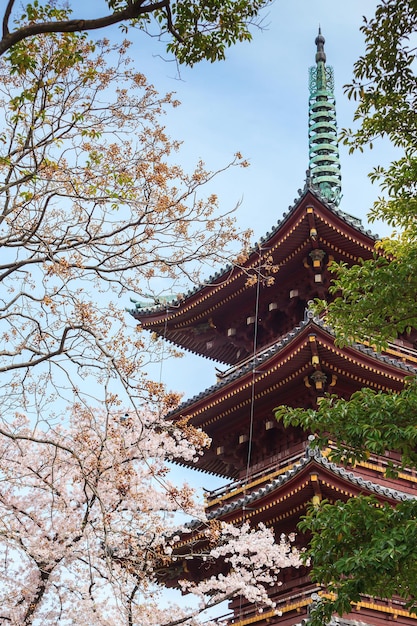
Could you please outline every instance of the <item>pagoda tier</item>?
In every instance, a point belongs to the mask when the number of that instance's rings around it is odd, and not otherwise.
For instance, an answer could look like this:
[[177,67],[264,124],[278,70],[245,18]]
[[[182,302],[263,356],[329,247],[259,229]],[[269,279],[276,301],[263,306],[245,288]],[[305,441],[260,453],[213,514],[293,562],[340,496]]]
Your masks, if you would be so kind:
[[[417,498],[417,478],[414,472],[400,472],[396,480],[385,477],[387,459],[372,456],[365,462],[348,469],[339,466],[327,460],[327,451],[323,454],[314,445],[314,438],[310,438],[303,451],[289,462],[278,465],[268,473],[251,481],[213,492],[207,497],[208,519],[223,519],[238,525],[249,520],[254,526],[261,522],[275,529],[277,539],[282,532],[289,533],[294,529],[299,519],[306,511],[307,503],[326,499],[330,504],[360,495],[374,495],[381,502],[394,503]],[[249,618],[251,624],[294,624],[307,615],[308,608],[312,602],[312,595],[320,590],[311,583],[306,569],[283,571],[282,584],[271,590],[271,597],[276,603],[276,608],[282,615],[267,611],[257,615],[248,603],[245,608],[236,602],[230,606],[240,617],[232,622],[243,626]],[[356,605],[351,615],[353,619],[377,625],[385,623],[385,619],[396,619],[402,624],[417,624],[417,616],[410,615],[398,597],[389,601],[364,598],[360,605]],[[302,546],[308,539],[298,534],[297,545]]]
[[359,462],[353,467],[346,468],[329,461],[327,458],[332,448],[323,452],[314,446],[314,437],[310,436],[298,453],[282,461],[272,468],[246,480],[229,484],[224,488],[207,493],[207,511],[209,520],[220,518],[233,523],[240,523],[245,520],[250,520],[257,524],[261,522],[271,526],[279,525],[280,532],[291,532],[295,522],[305,510],[306,502],[325,499],[331,502],[354,497],[360,494],[376,496],[380,501],[391,502],[406,501],[417,497],[417,477],[415,472],[402,470],[395,479],[385,476],[387,464],[396,462],[394,453],[383,458],[371,455],[366,462]]
[[[329,449],[323,452],[314,447],[314,437],[310,437],[299,453],[252,479],[233,484],[207,494],[207,514],[209,520],[220,519],[239,525],[249,521],[254,527],[261,522],[274,530],[278,539],[281,533],[292,533],[301,516],[305,514],[308,502],[318,502],[324,499],[331,504],[361,495],[373,495],[378,501],[392,504],[417,498],[417,477],[415,472],[400,471],[395,480],[384,475],[388,462],[395,462],[395,455],[384,458],[371,455],[367,461],[358,463],[354,468],[344,468],[328,460]],[[308,610],[314,599],[314,594],[323,594],[322,590],[311,582],[306,567],[284,569],[279,585],[270,589],[270,597],[276,604],[276,609],[258,613],[251,604],[239,600],[231,601],[230,608],[234,614],[231,624],[242,626],[249,624],[276,624],[287,626],[296,624],[308,617]],[[410,615],[400,597],[388,600],[365,597],[354,606],[349,618],[377,626],[382,626],[388,618],[402,624],[417,624],[417,615]],[[207,564],[198,558],[199,542],[203,544],[205,540],[198,540],[198,524],[194,533],[177,545],[177,553],[182,575],[196,580],[207,574]],[[190,542],[194,543],[195,559],[181,565],[181,548]],[[298,533],[295,544],[301,547],[309,539]]]
[[[364,231],[360,221],[336,209],[324,201],[317,192],[307,186],[295,204],[273,230],[262,240],[242,266],[229,267],[210,278],[207,284],[189,293],[182,299],[148,309],[139,304],[131,312],[144,328],[154,332],[180,347],[228,365],[233,365],[252,355],[255,315],[257,309],[257,348],[261,349],[275,342],[277,338],[287,333],[302,320],[308,301],[316,297],[326,298],[330,281],[328,266],[333,260],[354,264],[361,258],[372,258],[376,237]],[[261,281],[258,301],[256,280],[258,272],[262,274],[264,263],[278,267],[272,286],[266,286],[267,278]]]
[[255,357],[224,373],[215,385],[181,405],[171,417],[188,417],[193,425],[201,428],[212,438],[212,446],[197,463],[199,469],[230,478],[239,478],[247,473],[248,446],[251,446],[250,474],[255,473],[261,468],[272,466],[297,451],[305,440],[305,433],[294,428],[285,428],[274,419],[273,410],[277,405],[288,405],[308,408],[316,406],[318,399],[328,392],[347,398],[355,391],[365,386],[380,391],[401,390],[405,377],[417,373],[417,354],[393,344],[384,355],[377,353],[371,348],[358,343],[342,349],[335,346],[331,329],[325,326],[321,320],[313,318],[307,309],[306,319],[268,348],[257,352]]

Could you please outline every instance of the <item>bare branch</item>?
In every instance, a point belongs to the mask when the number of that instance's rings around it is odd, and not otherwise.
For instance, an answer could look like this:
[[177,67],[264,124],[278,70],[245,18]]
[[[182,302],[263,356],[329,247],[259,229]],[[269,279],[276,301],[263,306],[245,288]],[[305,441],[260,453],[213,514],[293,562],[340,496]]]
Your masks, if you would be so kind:
[[9,35],[9,30],[8,23],[13,9],[14,3],[15,0],[8,0],[8,2],[5,11],[3,20],[3,24],[2,37],[4,38]]
[[133,20],[137,19],[142,15],[149,14],[169,6],[169,0],[163,0],[149,4],[144,2],[144,0],[137,0],[127,5],[125,9],[120,10],[99,18],[89,19],[71,19],[59,21],[44,22],[34,23],[23,26],[12,32],[9,31],[7,24],[14,4],[14,0],[9,0],[5,13],[3,24],[3,36],[0,42],[0,57],[15,44],[27,38],[42,34],[53,33],[74,33],[100,29],[129,20]]

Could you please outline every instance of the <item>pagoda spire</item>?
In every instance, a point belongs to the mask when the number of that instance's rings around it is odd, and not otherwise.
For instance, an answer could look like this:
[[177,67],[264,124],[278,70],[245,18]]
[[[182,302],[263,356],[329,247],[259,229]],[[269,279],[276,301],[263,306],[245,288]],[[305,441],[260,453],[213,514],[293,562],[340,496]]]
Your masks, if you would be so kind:
[[341,198],[341,179],[337,132],[335,99],[334,94],[334,77],[333,68],[326,65],[326,55],[324,51],[325,40],[319,27],[318,35],[315,40],[317,48],[315,59],[316,65],[309,68],[309,167],[312,186],[317,188],[324,199],[338,205]]

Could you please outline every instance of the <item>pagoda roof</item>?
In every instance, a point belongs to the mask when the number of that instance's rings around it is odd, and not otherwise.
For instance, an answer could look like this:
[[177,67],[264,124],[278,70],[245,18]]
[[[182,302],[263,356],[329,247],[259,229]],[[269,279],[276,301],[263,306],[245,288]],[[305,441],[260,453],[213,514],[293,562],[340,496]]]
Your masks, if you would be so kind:
[[[359,492],[377,496],[378,498],[395,502],[417,500],[417,495],[411,492],[410,488],[400,489],[387,486],[376,481],[365,478],[360,474],[360,469],[348,469],[330,461],[317,447],[307,446],[305,452],[298,461],[294,463],[285,471],[272,480],[263,483],[261,487],[230,502],[223,504],[217,508],[211,508],[207,515],[208,519],[225,518],[234,512],[248,509],[255,510],[257,505],[281,490],[298,476],[310,474],[314,468],[320,467],[333,476],[333,484],[328,484],[329,492],[334,491],[341,493],[340,485],[341,481],[346,483]],[[417,491],[417,485],[414,485],[413,489]],[[356,495],[352,493],[349,497]],[[303,500],[307,499],[303,495]]]
[[[189,407],[227,387],[233,382],[252,374],[254,367],[258,368],[267,363],[300,335],[307,330],[312,333],[322,331],[334,338],[334,333],[331,327],[318,317],[310,317],[307,310],[306,319],[289,332],[282,336],[275,343],[260,351],[237,366],[223,372],[216,383],[182,403],[174,413],[182,412]],[[366,345],[356,342],[349,348],[380,362],[382,368],[385,364],[400,370],[405,373],[400,377],[402,381],[404,376],[417,374],[417,353],[415,358],[416,366],[385,353],[381,353]],[[343,350],[339,351],[343,359]]]
[[[237,456],[239,436],[244,438],[250,427],[250,416],[252,408],[257,428],[265,430],[267,420],[274,420],[273,413],[275,407],[281,405],[314,407],[318,397],[328,391],[347,398],[355,391],[367,386],[377,391],[401,391],[406,376],[417,374],[417,355],[404,354],[394,345],[390,353],[377,353],[372,348],[358,343],[341,348],[334,345],[334,338],[331,328],[318,318],[310,318],[307,311],[306,319],[272,345],[257,353],[254,357],[222,374],[217,383],[182,404],[167,417],[174,419],[186,416],[194,426],[202,428],[212,440],[212,447],[197,461],[197,467],[208,472],[236,479],[243,468],[243,446],[241,464],[237,458],[232,462],[218,454],[218,447],[223,445],[230,454]],[[318,371],[326,378],[323,389],[318,392],[313,381]]]
[[[374,245],[378,237],[363,227],[361,221],[343,212],[325,201],[315,189],[306,187],[294,204],[272,230],[263,237],[250,253],[246,261],[240,266],[229,265],[210,277],[204,284],[197,287],[178,299],[148,307],[142,303],[136,303],[136,307],[130,311],[144,328],[152,331],[178,346],[194,353],[202,355],[222,363],[233,365],[249,354],[249,349],[243,340],[239,343],[234,335],[237,317],[241,316],[240,325],[245,326],[247,320],[255,311],[256,286],[247,278],[256,274],[260,265],[260,255],[268,256],[279,269],[270,288],[263,284],[259,293],[265,312],[273,300],[277,314],[280,310],[284,319],[289,308],[289,292],[297,287],[303,308],[308,300],[322,294],[323,285],[314,284],[314,273],[308,265],[313,263],[310,258],[312,250],[321,249],[325,257],[323,272],[327,272],[327,265],[334,259],[354,264],[361,258],[370,258],[374,252]],[[295,324],[281,319],[276,322],[275,332],[278,326],[284,333]]]
[[[278,536],[282,533],[287,534],[293,531],[295,522],[305,513],[307,505],[315,498],[324,499],[329,502],[343,501],[359,495],[373,495],[380,503],[385,502],[394,506],[399,502],[415,501],[417,497],[417,480],[413,472],[406,476],[399,474],[397,481],[392,481],[392,487],[379,464],[373,476],[366,475],[366,463],[357,465],[353,468],[342,467],[327,458],[327,454],[315,446],[314,437],[310,437],[302,454],[279,473],[275,471],[259,480],[259,484],[251,483],[242,484],[240,489],[228,488],[219,494],[219,490],[208,495],[207,508],[207,520],[221,520],[235,524],[250,522],[252,526],[261,523],[273,528]],[[297,622],[290,615],[306,611],[311,602],[320,598],[316,594],[327,593],[312,583],[303,568],[298,577],[284,576],[282,585],[271,589],[271,596],[285,618],[271,622],[288,626]],[[335,626],[363,626],[367,624],[381,624],[374,616],[389,614],[403,616],[407,623],[413,623],[414,616],[409,614],[405,607],[405,602],[399,598],[392,598],[387,606],[386,600],[362,596],[368,610],[366,622],[357,622],[354,618],[360,607],[355,605],[351,613],[343,618],[335,618],[331,623]],[[251,608],[247,605],[247,610],[236,623],[243,626],[249,623],[264,623],[265,615],[251,614]],[[197,520],[189,526],[191,533],[183,539],[184,545],[206,538],[198,535],[202,520]],[[308,620],[301,622],[301,626],[307,626]],[[297,540],[303,539],[299,532]]]
[[[380,502],[385,502],[394,506],[400,502],[415,501],[417,497],[417,479],[411,471],[407,477],[399,473],[397,481],[391,481],[385,476],[383,467],[376,460],[374,475],[366,474],[366,463],[359,463],[354,467],[343,467],[329,460],[325,454],[314,445],[314,437],[309,437],[309,441],[302,455],[291,463],[277,475],[276,471],[267,476],[257,485],[252,482],[234,490],[226,490],[219,496],[219,491],[208,496],[208,520],[219,519],[236,524],[249,520],[252,525],[262,523],[273,527],[278,535],[282,532],[286,534],[294,529],[295,522],[306,512],[307,504],[315,498],[329,502],[345,501],[358,495],[373,496]],[[405,602],[399,598],[391,599],[388,605],[384,599],[376,599],[364,595],[360,604],[354,606],[352,612],[344,618],[335,618],[331,623],[335,626],[349,626],[380,623],[377,615],[401,615],[406,621],[401,623],[413,623],[417,616],[410,615],[405,606]],[[309,578],[301,574],[295,590],[292,584],[272,590],[272,597],[283,614],[288,614],[288,619],[280,619],[273,623],[289,625],[296,623],[291,617],[291,610],[304,611],[311,602],[318,598],[316,591],[320,594],[327,593],[322,589],[312,590]],[[352,619],[364,605],[367,609],[366,614],[357,615],[366,622],[358,622]],[[249,623],[263,623],[262,617],[255,616]],[[243,620],[236,623],[242,626],[250,621]],[[302,626],[308,626],[308,619],[301,621]],[[301,600],[309,595],[310,599],[307,603]],[[295,597],[299,601],[294,604]]]

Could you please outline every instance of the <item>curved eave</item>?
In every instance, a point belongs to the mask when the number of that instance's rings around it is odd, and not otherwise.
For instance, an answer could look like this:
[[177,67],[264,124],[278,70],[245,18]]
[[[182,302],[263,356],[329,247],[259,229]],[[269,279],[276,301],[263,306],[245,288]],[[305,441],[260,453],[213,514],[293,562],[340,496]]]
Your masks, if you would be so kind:
[[[332,371],[338,368],[364,386],[382,386],[385,390],[401,388],[405,377],[417,373],[417,361],[415,366],[386,355],[377,353],[370,347],[357,343],[342,349],[335,346],[333,332],[320,319],[314,318],[303,322],[269,348],[257,353],[255,359],[256,378],[255,385],[262,388],[261,382],[276,374],[275,378],[283,382],[283,374],[290,372],[295,373],[300,368],[307,364],[312,374],[316,369],[311,362],[311,343],[310,336],[314,336],[316,342],[324,353],[320,357],[320,365],[328,366]],[[173,417],[186,415],[191,418],[194,424],[205,428],[214,422],[204,414],[209,414],[209,408],[218,405],[231,395],[235,396],[240,391],[246,390],[252,386],[254,363],[254,359],[248,359],[242,366],[233,368],[218,382],[180,405],[169,417]],[[217,409],[214,421],[218,421],[222,416]],[[382,379],[377,383],[377,377]]]
[[[310,320],[300,325],[276,344],[257,356],[255,362],[255,376],[253,361],[233,370],[219,382],[183,404],[169,417],[175,419],[187,416],[194,426],[202,428],[212,439],[212,446],[197,462],[196,467],[207,472],[230,478],[238,478],[240,470],[237,461],[233,470],[216,452],[217,446],[222,445],[236,453],[239,449],[239,435],[248,431],[252,407],[255,417],[254,428],[265,429],[261,422],[257,423],[256,419],[265,421],[273,416],[273,408],[279,405],[307,406],[305,397],[309,398],[310,406],[315,406],[317,397],[327,391],[347,398],[356,390],[366,386],[377,391],[401,390],[403,386],[405,377],[417,374],[417,368],[392,357],[375,353],[372,349],[358,344],[342,349],[335,346],[333,336],[320,320]],[[316,392],[310,378],[318,368],[326,374],[327,386],[320,394]],[[319,362],[313,365],[313,353],[319,357]]]
[[316,449],[307,447],[305,454],[300,460],[279,476],[261,487],[230,502],[222,504],[216,508],[210,507],[208,519],[224,519],[236,521],[243,513],[246,519],[263,517],[267,510],[268,524],[280,522],[288,517],[289,512],[293,511],[294,515],[298,515],[305,507],[308,502],[320,491],[323,497],[330,500],[345,500],[361,494],[376,496],[379,500],[394,503],[417,499],[417,494],[387,486],[376,480],[369,480],[360,475],[360,471],[348,469],[331,462]]
[[[227,336],[228,319],[232,323],[236,312],[255,299],[255,286],[248,285],[248,276],[259,267],[259,247],[273,257],[274,263],[281,268],[275,278],[277,292],[301,265],[302,259],[308,255],[312,248],[319,246],[325,249],[329,256],[351,263],[357,262],[358,258],[368,258],[372,256],[377,237],[362,228],[359,221],[341,212],[324,202],[318,193],[308,188],[274,229],[263,238],[242,267],[229,267],[212,277],[203,285],[186,295],[183,299],[150,309],[135,309],[130,312],[146,329],[154,332],[176,345],[194,353],[202,355],[225,364],[233,364],[239,360],[234,346]],[[218,321],[212,322],[218,314],[224,322],[224,328],[218,328]],[[268,298],[275,289],[271,288],[269,292],[264,288],[262,297]],[[312,241],[312,218],[318,235]]]

